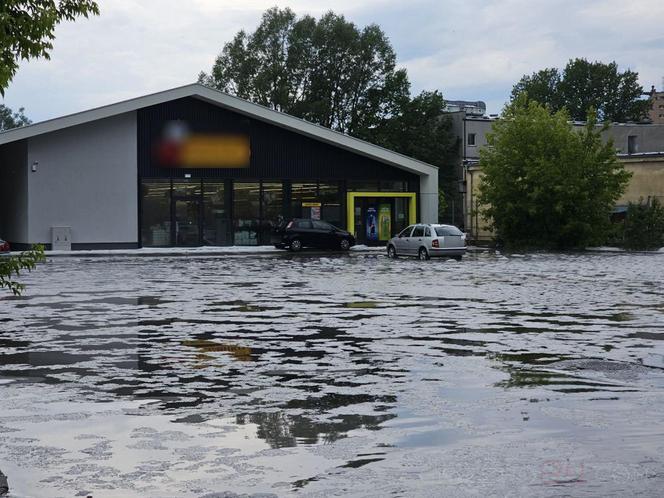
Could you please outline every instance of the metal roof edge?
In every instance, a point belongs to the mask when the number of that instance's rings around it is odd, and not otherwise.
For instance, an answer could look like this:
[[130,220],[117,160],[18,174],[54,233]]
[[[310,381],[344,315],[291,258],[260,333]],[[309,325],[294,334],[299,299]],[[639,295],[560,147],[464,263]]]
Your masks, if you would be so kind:
[[196,97],[205,101],[310,137],[383,162],[417,174],[429,174],[437,171],[438,167],[348,135],[228,94],[205,86],[198,82],[99,107],[9,130],[0,133],[0,146],[9,143],[118,115],[135,111],[142,108],[185,97]]

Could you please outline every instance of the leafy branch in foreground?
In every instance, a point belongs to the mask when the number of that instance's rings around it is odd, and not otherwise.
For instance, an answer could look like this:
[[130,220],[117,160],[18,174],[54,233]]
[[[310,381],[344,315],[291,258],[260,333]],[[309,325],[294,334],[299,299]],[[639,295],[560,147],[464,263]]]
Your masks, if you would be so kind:
[[35,268],[37,263],[45,259],[43,246],[39,244],[34,246],[31,250],[23,252],[16,256],[0,257],[0,288],[7,288],[16,296],[20,295],[25,286],[14,279],[20,275],[23,270],[31,271]]

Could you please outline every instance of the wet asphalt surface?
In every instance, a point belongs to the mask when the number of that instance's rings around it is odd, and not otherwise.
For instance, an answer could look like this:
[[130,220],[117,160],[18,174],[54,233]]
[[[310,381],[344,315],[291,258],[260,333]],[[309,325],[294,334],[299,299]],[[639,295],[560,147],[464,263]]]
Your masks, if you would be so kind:
[[664,477],[664,254],[472,254],[461,261],[388,260],[380,252],[346,255],[53,258],[22,280],[29,285],[23,298],[0,296],[0,468],[8,477],[11,496],[212,496],[216,493],[307,496],[662,496]]

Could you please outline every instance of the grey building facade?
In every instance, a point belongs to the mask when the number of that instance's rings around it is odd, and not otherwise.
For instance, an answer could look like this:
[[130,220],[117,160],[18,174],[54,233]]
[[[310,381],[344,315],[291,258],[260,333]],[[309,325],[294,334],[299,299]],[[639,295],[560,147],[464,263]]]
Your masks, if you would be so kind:
[[[385,235],[414,220],[436,222],[438,207],[438,171],[436,167],[273,110],[194,84],[0,133],[0,196],[4,203],[0,215],[0,235],[18,249],[39,242],[49,247],[64,232],[72,248],[129,248],[147,246],[268,244],[271,227],[281,218],[300,217],[328,220],[355,233],[360,242],[379,243],[383,240],[366,227],[381,212]],[[167,156],[174,150],[164,137],[175,124],[177,129],[186,128],[189,139],[178,142],[180,158],[186,148],[193,164],[170,163]],[[236,137],[246,144],[246,164],[230,164],[227,159],[239,150],[235,144],[219,150],[216,143]]]

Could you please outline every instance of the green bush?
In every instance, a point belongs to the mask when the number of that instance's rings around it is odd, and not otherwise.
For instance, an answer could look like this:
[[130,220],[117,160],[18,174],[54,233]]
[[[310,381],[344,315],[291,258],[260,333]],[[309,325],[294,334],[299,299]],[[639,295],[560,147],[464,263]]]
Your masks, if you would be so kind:
[[629,203],[625,222],[623,239],[625,248],[636,250],[647,250],[658,249],[664,246],[664,207],[657,199],[653,199],[650,203],[645,202],[641,200],[637,203]]
[[487,146],[480,151],[480,163],[484,174],[479,195],[482,215],[491,222],[497,238],[510,248],[570,249],[581,248],[606,240],[610,230],[609,213],[624,191],[631,175],[617,159],[613,143],[603,141],[594,111],[590,111],[588,121],[583,130],[575,130],[569,121],[569,116],[564,110],[553,114],[546,108],[533,101],[528,102],[524,94],[506,107],[500,120],[493,123],[492,132],[487,134]]

